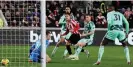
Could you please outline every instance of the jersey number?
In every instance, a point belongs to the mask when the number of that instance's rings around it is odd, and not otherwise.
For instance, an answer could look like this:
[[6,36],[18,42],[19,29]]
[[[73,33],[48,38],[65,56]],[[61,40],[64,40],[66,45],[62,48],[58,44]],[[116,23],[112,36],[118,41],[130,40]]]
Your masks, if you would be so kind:
[[116,21],[120,20],[120,15],[116,14],[114,14],[115,18],[114,21]]

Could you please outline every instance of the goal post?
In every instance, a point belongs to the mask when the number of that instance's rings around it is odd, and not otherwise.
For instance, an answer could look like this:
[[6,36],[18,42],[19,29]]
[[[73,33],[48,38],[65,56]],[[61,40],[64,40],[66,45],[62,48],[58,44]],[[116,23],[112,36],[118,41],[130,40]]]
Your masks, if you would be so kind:
[[41,63],[42,67],[46,67],[46,46],[45,43],[46,45],[45,39],[46,41],[46,24],[45,20],[46,22],[45,18],[46,14],[45,1],[41,1],[41,36],[42,50],[41,54],[42,58],[42,62]]

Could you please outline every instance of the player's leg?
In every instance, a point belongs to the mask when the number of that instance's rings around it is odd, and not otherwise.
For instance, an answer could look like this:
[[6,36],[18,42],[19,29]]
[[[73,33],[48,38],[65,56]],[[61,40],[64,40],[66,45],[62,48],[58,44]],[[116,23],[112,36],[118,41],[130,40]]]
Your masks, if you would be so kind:
[[29,51],[29,55],[27,56],[30,56],[35,47],[35,43],[33,44],[32,45]]
[[70,32],[65,36],[66,42],[66,51],[65,49],[64,54],[67,54],[68,51],[69,55],[73,54],[72,53],[71,46],[70,48],[71,44],[70,39],[72,39],[72,33]]
[[[80,44],[81,42],[83,46],[91,45],[93,42],[93,40],[91,39],[83,39],[79,40]],[[86,49],[82,48],[81,52],[85,53],[87,55],[87,59],[89,56],[89,50],[84,50]],[[76,52],[76,51],[79,46],[78,44],[74,45],[78,47],[75,49],[75,54]]]
[[65,40],[62,36],[59,41],[57,43],[51,54],[51,56],[54,56],[55,53],[58,48],[60,43],[64,42]]
[[[85,47],[92,44],[93,43],[93,39],[89,39],[88,43],[86,43]],[[85,55],[86,53],[87,58],[89,58],[90,52],[89,54],[89,50],[84,50]],[[81,51],[82,53],[82,50]]]
[[68,53],[67,49],[64,50],[63,58],[65,58],[66,57]]
[[[87,56],[88,54],[88,50],[85,50],[83,47],[81,51],[82,52],[84,52]],[[75,46],[74,44],[74,49],[76,53],[76,50],[78,47],[77,43]]]
[[120,31],[119,34],[118,38],[122,44],[124,48],[125,56],[126,54],[127,63],[130,64],[131,64],[130,59],[130,57],[128,45],[126,40],[126,36],[124,32],[122,31]]
[[98,54],[98,59],[96,63],[93,65],[99,65],[101,61],[104,51],[104,45],[109,44],[107,43],[112,41],[113,42],[117,36],[117,33],[113,33],[113,31],[108,31],[106,35],[105,34],[105,38],[103,38],[102,43],[101,41],[100,46]]
[[46,63],[47,63],[51,62],[51,58],[46,54]]
[[30,56],[29,61],[30,62],[38,62],[39,58],[38,57],[39,54],[38,53],[33,51]]
[[[72,34],[68,40],[69,43],[74,44],[74,45],[77,44],[77,42],[80,40],[80,35],[79,34]],[[71,55],[68,57],[69,60],[71,58]],[[69,54],[69,51],[68,51]],[[72,53],[71,54],[72,54]]]
[[104,39],[100,44],[99,50],[98,53],[98,58],[96,63],[95,64],[95,65],[99,65],[101,61],[104,51],[104,45],[108,44],[108,40],[109,39],[105,38]]
[[[67,36],[61,36],[60,40],[57,42],[55,47],[52,52],[51,56],[55,56],[54,55],[59,46],[59,44],[65,42],[65,37]],[[61,30],[61,34],[65,33],[65,31],[63,30]],[[64,54],[67,54],[67,49],[65,49]]]
[[79,43],[81,42],[77,43],[78,47],[76,50],[74,55],[72,57],[71,55],[71,60],[79,60],[79,55],[85,45],[85,43]]
[[124,47],[124,51],[126,56],[127,62],[129,64],[131,64],[130,58],[129,49],[127,45],[127,43],[122,41],[122,43],[121,41],[122,45],[126,45],[122,47]]
[[79,58],[78,57],[80,53],[83,49],[83,48],[86,44],[87,42],[88,44],[89,39],[83,39],[79,40],[79,42],[75,45],[79,47],[77,48],[74,55],[69,58],[73,60],[78,60]]
[[66,41],[66,47],[67,51],[65,50],[66,53],[68,50],[69,55],[73,54],[72,53],[71,46],[69,41]]
[[[74,46],[75,53],[78,47],[78,44],[72,46]],[[82,48],[81,52],[84,52],[85,54],[86,50]]]
[[88,59],[90,54],[89,51],[90,50],[87,50],[83,48],[82,48],[81,52],[85,53],[87,57]]
[[71,34],[69,35],[70,34],[66,35],[70,37],[66,39],[68,39],[67,42],[66,47],[68,51],[69,55],[71,55],[72,54],[70,46],[70,42],[72,44],[76,44],[80,38],[80,35],[76,34]]
[[59,41],[60,42],[57,42],[56,46],[59,47],[59,44],[65,42],[65,40],[62,36]]

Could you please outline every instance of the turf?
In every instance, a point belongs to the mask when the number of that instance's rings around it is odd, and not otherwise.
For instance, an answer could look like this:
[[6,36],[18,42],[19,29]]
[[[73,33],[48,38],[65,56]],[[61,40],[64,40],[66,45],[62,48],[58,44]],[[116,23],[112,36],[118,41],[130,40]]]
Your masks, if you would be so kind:
[[[89,46],[84,49],[88,49],[90,52],[90,56],[88,59],[84,53],[80,53],[80,57],[79,55],[80,60],[76,61],[68,60],[62,58],[63,52],[65,48],[64,46],[60,46],[56,53],[54,57],[50,57],[52,58],[52,62],[47,64],[47,67],[133,67],[133,63],[132,65],[127,65],[124,52],[123,47],[119,46],[106,46],[105,48],[105,52],[102,59],[102,63],[98,66],[94,66],[93,63],[95,63],[97,59],[97,57],[99,46]],[[10,62],[8,66],[9,67],[41,67],[41,64],[39,63],[30,63],[28,62],[28,58],[29,46],[0,46],[0,59],[7,58],[11,61]],[[133,60],[133,46],[129,46],[130,52],[131,60]],[[51,46],[47,48],[47,53],[50,55],[54,47],[55,46]],[[0,67],[5,67],[1,65],[0,65]]]
[[[7,46],[3,45],[5,46],[0,46],[0,60],[5,58],[9,59],[10,63],[9,61],[8,67],[41,67],[41,64],[39,63],[34,63],[28,62],[28,61],[29,47],[31,46],[9,46],[5,45]],[[3,67],[5,66],[1,66],[3,65],[1,63],[0,67]]]
[[[88,49],[90,52],[90,56],[88,59],[85,54],[86,53],[80,53],[80,57],[79,55],[80,60],[76,61],[71,60],[67,60],[62,58],[63,52],[65,48],[64,46],[60,46],[56,53],[54,57],[50,57],[52,58],[52,62],[47,64],[47,67],[133,67],[133,63],[132,65],[128,65],[126,62],[125,54],[122,46],[106,46],[105,48],[105,52],[103,56],[101,64],[97,66],[98,65],[93,65],[93,63],[95,63],[97,59],[98,49],[99,51],[99,46],[89,46],[84,49]],[[131,46],[129,46],[130,51],[131,61],[133,61],[133,47]],[[50,55],[54,47],[55,46],[49,46],[51,47],[47,48],[47,53]]]

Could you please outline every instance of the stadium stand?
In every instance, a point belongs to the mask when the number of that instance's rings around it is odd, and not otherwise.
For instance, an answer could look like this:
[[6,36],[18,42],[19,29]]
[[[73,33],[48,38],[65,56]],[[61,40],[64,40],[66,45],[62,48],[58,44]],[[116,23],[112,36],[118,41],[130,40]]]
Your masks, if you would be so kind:
[[0,8],[2,11],[7,21],[8,25],[9,26],[14,27],[18,26],[16,27],[21,26],[29,26],[36,27],[40,27],[40,2],[38,1],[0,1]]
[[[129,1],[115,1],[109,2],[103,1],[105,2],[99,1],[92,1],[94,2],[86,1],[88,2],[84,1],[80,2],[76,1],[62,1],[64,2],[60,1],[47,1],[46,4],[46,9],[47,19],[46,26],[49,27],[58,27],[61,25],[57,25],[57,22],[62,15],[63,15],[65,7],[68,6],[71,8],[71,11],[75,17],[76,20],[80,23],[81,27],[85,26],[83,24],[84,16],[86,13],[92,15],[92,21],[94,21],[94,24],[95,22],[97,28],[104,28],[108,27],[104,25],[108,25],[107,24],[99,26],[97,23],[96,19],[98,15],[98,14],[100,11],[105,18],[106,18],[107,10],[107,6],[111,4],[117,5],[115,6],[119,8],[116,8],[122,13],[126,15],[124,16],[128,15],[127,19],[128,19],[130,26],[130,28],[133,28],[133,2]],[[124,7],[123,5],[124,3]]]
[[[84,25],[83,23],[84,19],[84,15],[87,14],[93,15],[92,16],[92,20],[96,25],[97,28],[105,28],[106,23],[103,25],[99,26],[99,23],[97,26],[97,21],[96,19],[98,15],[98,14],[100,11],[105,18],[106,18],[107,9],[107,5],[112,4],[117,4],[115,5],[119,8],[117,9],[126,16],[129,22],[130,26],[130,28],[133,28],[133,2],[131,1],[115,1],[109,2],[103,1],[105,2],[99,1],[92,1],[94,2],[88,1],[87,2],[85,1],[80,2],[76,1],[47,1],[46,4],[46,16],[47,14],[46,22],[46,26],[49,27],[60,27],[60,25],[58,25],[58,22],[61,16],[63,15],[65,7],[68,6],[71,8],[71,11],[75,17],[75,19],[79,22],[81,27],[85,26]],[[2,11],[8,24],[8,26],[15,27],[22,27],[20,26],[28,27],[32,26],[33,27],[40,27],[40,2],[38,1],[6,1],[0,1],[0,8]],[[124,7],[123,5],[124,3]]]

